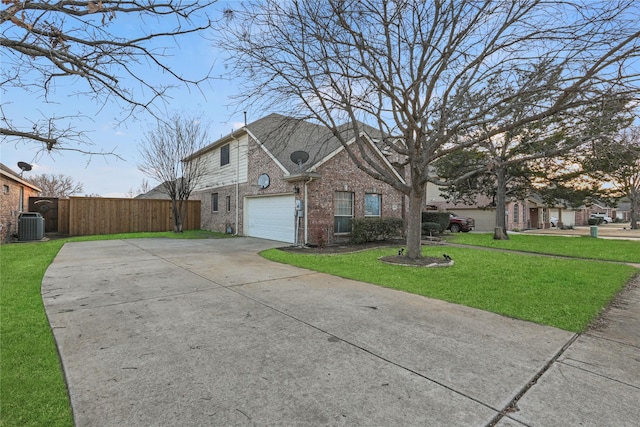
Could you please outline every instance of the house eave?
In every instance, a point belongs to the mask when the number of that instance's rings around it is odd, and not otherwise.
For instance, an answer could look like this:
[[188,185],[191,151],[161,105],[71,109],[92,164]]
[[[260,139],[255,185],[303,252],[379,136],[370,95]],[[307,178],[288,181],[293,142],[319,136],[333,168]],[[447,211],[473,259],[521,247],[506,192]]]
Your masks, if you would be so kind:
[[315,172],[298,172],[300,173],[290,174],[284,175],[282,179],[286,182],[290,182],[288,183],[294,182],[311,179],[320,179],[321,175],[319,173]]
[[188,162],[209,152],[227,143],[237,140],[240,135],[247,133],[247,129],[244,127],[237,129],[230,133],[209,144],[181,160],[184,162]]
[[23,179],[17,175],[6,172],[4,170],[0,170],[0,174],[5,176],[7,178],[16,182],[20,184],[28,187],[39,193],[43,190],[33,184]]

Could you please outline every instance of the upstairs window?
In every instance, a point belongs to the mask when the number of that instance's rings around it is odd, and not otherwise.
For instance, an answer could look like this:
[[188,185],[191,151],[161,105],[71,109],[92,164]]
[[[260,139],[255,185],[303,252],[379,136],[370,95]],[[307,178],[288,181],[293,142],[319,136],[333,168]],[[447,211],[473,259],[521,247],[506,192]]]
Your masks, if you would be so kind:
[[223,166],[229,164],[230,160],[230,148],[228,143],[220,148],[220,166]]

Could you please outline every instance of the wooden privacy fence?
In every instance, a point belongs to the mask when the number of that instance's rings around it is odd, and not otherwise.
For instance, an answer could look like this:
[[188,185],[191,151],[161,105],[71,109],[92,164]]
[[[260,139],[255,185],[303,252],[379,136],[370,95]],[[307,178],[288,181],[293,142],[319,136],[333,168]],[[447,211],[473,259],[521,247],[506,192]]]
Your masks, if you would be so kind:
[[[58,204],[58,233],[74,236],[153,231],[173,231],[173,218],[170,200],[143,199],[102,198],[72,197],[68,199],[59,199]],[[187,213],[183,226],[183,230],[190,230],[199,229],[201,216],[200,209],[201,204],[199,200],[189,200],[187,204]]]

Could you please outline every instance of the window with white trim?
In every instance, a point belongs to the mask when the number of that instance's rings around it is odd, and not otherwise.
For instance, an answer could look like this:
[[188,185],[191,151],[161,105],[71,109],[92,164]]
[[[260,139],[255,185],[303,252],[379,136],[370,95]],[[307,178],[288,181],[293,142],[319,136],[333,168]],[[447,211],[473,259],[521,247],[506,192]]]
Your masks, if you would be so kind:
[[354,212],[353,193],[351,192],[336,192],[334,196],[334,207],[335,211],[334,216],[334,233],[338,234],[347,233],[351,233],[352,229],[352,221]]
[[365,217],[381,217],[381,195],[377,194],[367,193],[365,196],[365,200],[364,213]]
[[212,212],[218,212],[218,193],[212,193],[211,198],[212,208]]
[[222,166],[226,165],[230,163],[230,147],[228,143],[220,148],[220,166]]

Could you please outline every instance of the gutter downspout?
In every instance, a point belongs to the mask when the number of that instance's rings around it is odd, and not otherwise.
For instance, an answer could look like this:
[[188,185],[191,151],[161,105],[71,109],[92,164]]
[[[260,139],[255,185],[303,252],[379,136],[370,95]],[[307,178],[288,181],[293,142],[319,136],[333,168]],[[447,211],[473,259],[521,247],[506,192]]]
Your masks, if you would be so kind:
[[239,215],[239,178],[240,170],[239,172],[240,162],[240,147],[239,140],[234,136],[234,132],[232,129],[231,136],[237,144],[237,162],[236,173],[235,198],[236,202],[235,215],[235,231],[234,235],[238,237]]
[[309,180],[304,182],[304,222],[305,226],[304,241],[304,245],[308,245],[308,219],[309,215],[308,206],[308,199],[307,194],[308,194],[307,190],[308,190],[307,186],[313,181],[313,177],[309,177]]

